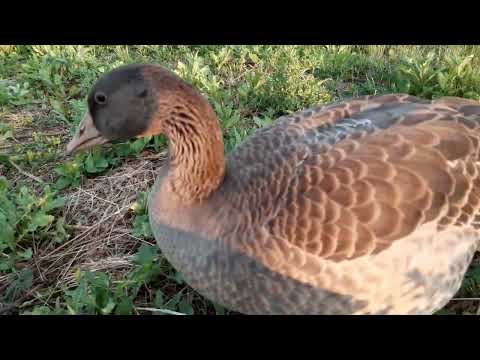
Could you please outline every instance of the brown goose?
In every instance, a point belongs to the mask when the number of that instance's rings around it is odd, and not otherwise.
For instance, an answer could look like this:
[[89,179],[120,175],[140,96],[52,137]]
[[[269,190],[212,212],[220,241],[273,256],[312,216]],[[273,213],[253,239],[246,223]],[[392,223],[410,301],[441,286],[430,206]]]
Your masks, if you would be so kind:
[[480,194],[479,140],[480,103],[451,97],[429,102],[403,94],[361,97],[324,107],[315,107],[277,120],[272,126],[259,130],[225,157],[221,131],[213,110],[201,95],[177,76],[156,65],[130,65],[121,67],[105,75],[96,82],[88,98],[88,112],[67,148],[68,153],[117,139],[165,133],[169,140],[169,164],[161,168],[149,200],[150,221],[159,246],[169,261],[182,273],[189,284],[205,296],[233,310],[247,314],[431,314],[445,305],[457,291],[479,244]]

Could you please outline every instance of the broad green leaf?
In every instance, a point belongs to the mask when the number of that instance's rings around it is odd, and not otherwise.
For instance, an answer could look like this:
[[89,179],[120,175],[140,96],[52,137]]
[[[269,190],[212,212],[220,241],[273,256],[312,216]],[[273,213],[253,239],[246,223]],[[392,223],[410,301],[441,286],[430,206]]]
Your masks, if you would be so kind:
[[186,299],[182,299],[178,305],[180,312],[189,315],[193,315],[194,313],[193,307],[192,306]]
[[42,306],[35,306],[32,311],[27,311],[22,314],[24,315],[54,315],[56,314],[54,310],[53,312],[48,306]]
[[28,249],[22,252],[20,252],[17,254],[20,259],[24,260],[28,260],[32,258],[33,253],[31,248],[28,248]]
[[36,196],[32,195],[30,191],[26,186],[22,186],[19,190],[17,196],[17,202],[23,210],[29,212],[36,202]]
[[3,163],[7,165],[7,166],[11,166],[10,163],[10,158],[9,156],[4,154],[0,154],[0,163]]
[[66,230],[65,227],[65,217],[61,217],[57,219],[55,227],[54,240],[57,242],[61,243],[68,239],[69,235]]
[[104,308],[101,309],[101,313],[104,315],[108,315],[112,312],[116,305],[116,304],[113,299],[110,298],[107,304]]
[[106,158],[102,157],[95,162],[95,166],[100,172],[108,167],[108,160]]
[[45,213],[40,212],[36,214],[35,214],[27,228],[29,232],[33,232],[37,230],[37,228],[45,227],[46,226],[52,223],[54,219],[54,216],[45,214]]
[[154,303],[156,307],[162,307],[164,304],[164,295],[163,293],[159,288],[155,293]]
[[51,210],[56,208],[63,207],[65,204],[65,198],[61,197],[57,197],[59,198],[55,198],[54,200],[48,201],[46,205],[42,207],[43,211],[47,212]]
[[0,217],[3,213],[5,222],[7,222],[11,224],[15,224],[17,221],[17,212],[15,204],[6,196],[0,193]]
[[116,307],[115,310],[115,314],[118,315],[131,315],[133,312],[134,305],[131,299],[127,297],[123,297]]
[[153,262],[157,255],[157,249],[153,246],[142,243],[135,257],[135,262],[140,265],[148,264]]
[[4,298],[5,301],[10,302],[14,301],[24,290],[30,288],[33,282],[33,274],[31,269],[26,269],[14,275],[14,280],[10,282],[10,283],[6,290]]
[[151,137],[147,137],[149,138],[144,138],[136,140],[131,143],[130,144],[130,148],[134,153],[138,153],[142,151],[145,147],[148,142],[150,141]]
[[94,173],[98,171],[97,170],[95,166],[95,162],[91,154],[90,153],[86,159],[85,164],[85,170],[90,173]]
[[180,284],[180,285],[185,283],[185,281],[182,273],[178,271],[176,273],[175,271],[174,277],[175,281],[179,284]]
[[181,291],[170,298],[164,305],[164,306],[166,309],[175,311],[177,308],[177,306],[181,300],[183,294]]
[[54,186],[55,188],[60,190],[65,188],[72,184],[72,182],[70,178],[65,177],[61,177],[55,182]]
[[148,215],[137,215],[134,221],[133,225],[132,234],[135,236],[149,238],[153,236],[152,230],[149,221]]
[[53,170],[60,175],[67,176],[69,175],[68,166],[67,164],[63,164],[58,166]]
[[4,244],[13,249],[15,248],[16,242],[15,229],[10,223],[5,220],[4,215],[0,213],[0,226],[1,230],[0,237],[0,245]]

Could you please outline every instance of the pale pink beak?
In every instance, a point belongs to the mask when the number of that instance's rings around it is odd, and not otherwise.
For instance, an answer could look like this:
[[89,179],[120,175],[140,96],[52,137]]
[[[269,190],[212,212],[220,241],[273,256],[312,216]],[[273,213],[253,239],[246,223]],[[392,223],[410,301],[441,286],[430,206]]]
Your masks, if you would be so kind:
[[84,150],[92,147],[95,145],[100,145],[105,143],[109,141],[107,138],[103,137],[97,129],[94,124],[91,116],[89,112],[87,111],[76,132],[74,136],[68,144],[66,150],[66,154],[69,155],[75,152],[80,150]]

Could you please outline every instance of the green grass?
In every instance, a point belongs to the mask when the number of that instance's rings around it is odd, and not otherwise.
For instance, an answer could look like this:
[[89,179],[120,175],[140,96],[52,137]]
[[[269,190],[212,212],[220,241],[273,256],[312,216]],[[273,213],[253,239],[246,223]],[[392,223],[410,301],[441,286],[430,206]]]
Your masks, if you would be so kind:
[[[140,190],[122,219],[132,240],[125,252],[129,263],[119,272],[110,268],[89,270],[66,250],[72,239],[80,238],[85,228],[92,225],[87,214],[71,213],[73,192],[86,184],[100,183],[124,167],[138,163],[145,154],[154,154],[165,150],[165,139],[160,136],[118,143],[67,158],[63,154],[65,143],[74,131],[86,108],[84,100],[93,82],[102,74],[122,64],[141,62],[158,63],[177,73],[205,94],[218,115],[224,134],[226,151],[230,150],[254,130],[264,126],[279,116],[315,105],[360,95],[405,92],[422,97],[457,96],[480,100],[480,47],[474,46],[0,46],[0,230],[0,305],[0,311],[21,314],[130,314],[147,313],[160,314],[171,311],[189,314],[224,314],[226,310],[204,299],[188,286],[154,246],[145,205],[145,190]],[[480,263],[472,264],[459,297],[480,297]],[[463,301],[450,304],[442,313],[476,313],[479,302]],[[56,265],[72,274],[71,281],[64,281],[64,274],[49,272]],[[63,252],[61,256],[45,260],[45,256]],[[93,240],[104,235],[106,230],[91,236]],[[117,224],[106,221],[111,232]]]

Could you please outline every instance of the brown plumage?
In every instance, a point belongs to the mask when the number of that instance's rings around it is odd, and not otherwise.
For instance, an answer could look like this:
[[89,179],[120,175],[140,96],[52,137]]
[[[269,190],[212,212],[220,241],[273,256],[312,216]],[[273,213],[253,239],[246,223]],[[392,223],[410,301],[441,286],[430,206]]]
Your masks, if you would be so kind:
[[[257,131],[224,158],[220,127],[213,111],[204,98],[176,76],[155,65],[134,65],[120,68],[106,75],[96,83],[89,98],[89,111],[83,125],[88,131],[79,132],[67,148],[72,151],[125,136],[125,128],[130,128],[129,137],[163,133],[169,138],[169,163],[161,169],[150,196],[149,211],[153,232],[163,253],[193,287],[213,301],[245,314],[429,314],[443,307],[457,291],[479,243],[480,205],[479,137],[480,103],[470,100],[449,98],[427,101],[401,94],[360,97],[324,107],[315,107],[279,119],[271,126]],[[99,91],[107,97],[106,103],[95,101]],[[116,125],[123,133],[113,131]],[[132,107],[139,109],[136,117]]]

